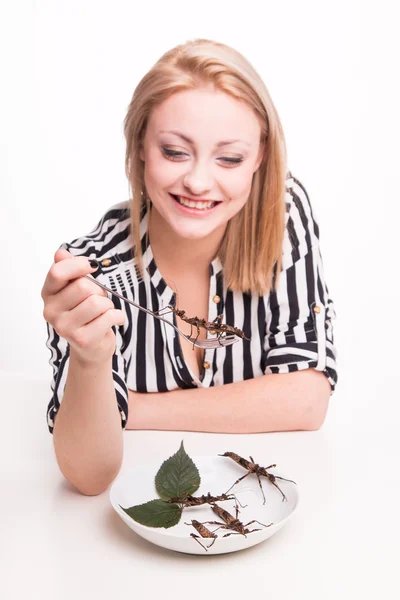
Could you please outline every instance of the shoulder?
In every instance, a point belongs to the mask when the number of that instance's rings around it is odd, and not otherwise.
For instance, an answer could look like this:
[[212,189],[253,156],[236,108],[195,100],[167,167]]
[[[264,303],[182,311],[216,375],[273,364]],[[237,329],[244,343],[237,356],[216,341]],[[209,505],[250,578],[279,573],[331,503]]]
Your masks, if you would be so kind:
[[131,246],[131,231],[130,204],[128,200],[112,205],[101,217],[91,231],[72,240],[61,244],[59,248],[64,248],[75,256],[86,256],[90,258],[94,258],[101,259],[112,253],[128,250]]
[[283,268],[285,269],[307,254],[312,247],[317,245],[319,241],[319,229],[316,216],[315,211],[311,203],[309,195],[303,182],[289,171],[288,172],[286,183],[285,202],[286,206],[285,221],[285,227],[283,249]]

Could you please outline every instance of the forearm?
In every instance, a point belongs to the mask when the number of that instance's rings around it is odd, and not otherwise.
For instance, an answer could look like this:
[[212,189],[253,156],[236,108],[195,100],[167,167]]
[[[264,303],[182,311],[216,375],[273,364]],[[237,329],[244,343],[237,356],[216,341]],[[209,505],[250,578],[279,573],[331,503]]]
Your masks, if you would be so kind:
[[123,433],[120,414],[117,405],[112,372],[112,358],[106,364],[87,366],[80,363],[71,352],[70,361],[65,391],[54,424],[53,434],[55,451],[58,464],[64,477],[82,493],[88,495],[96,495],[105,490],[119,472],[123,456]]
[[129,391],[129,414],[126,429],[146,429],[199,431],[221,433],[256,433],[265,432],[318,429],[324,420],[330,395],[330,385],[324,375],[313,368],[292,373],[267,375],[235,383],[212,387],[170,391],[165,393],[154,393],[140,394]]

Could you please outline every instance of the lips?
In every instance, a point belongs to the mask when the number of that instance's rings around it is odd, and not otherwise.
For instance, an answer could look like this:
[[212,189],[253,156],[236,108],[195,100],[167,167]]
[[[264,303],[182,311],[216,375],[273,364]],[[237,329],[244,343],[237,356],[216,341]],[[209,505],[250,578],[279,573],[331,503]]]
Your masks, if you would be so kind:
[[213,199],[201,198],[195,198],[189,197],[182,195],[175,195],[175,197],[183,199],[187,201],[200,202],[207,202],[205,203],[212,202],[218,202]]
[[208,200],[194,200],[181,196],[182,197],[172,194],[170,194],[177,203],[181,206],[185,208],[190,210],[194,210],[199,212],[208,211],[214,208],[220,202]]

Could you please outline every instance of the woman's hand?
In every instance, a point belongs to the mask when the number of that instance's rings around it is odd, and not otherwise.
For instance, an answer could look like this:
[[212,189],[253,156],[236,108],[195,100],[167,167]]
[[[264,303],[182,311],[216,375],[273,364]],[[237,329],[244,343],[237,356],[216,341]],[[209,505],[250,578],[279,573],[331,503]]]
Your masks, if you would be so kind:
[[46,277],[41,293],[44,304],[43,316],[46,321],[52,325],[59,335],[69,342],[71,350],[82,364],[92,365],[102,363],[111,358],[115,350],[116,339],[111,327],[124,324],[125,316],[123,311],[115,308],[112,300],[107,297],[107,292],[87,279],[85,275],[94,272],[97,268],[92,268],[87,257],[76,257],[64,249],[58,249],[54,256],[55,262],[51,267]]

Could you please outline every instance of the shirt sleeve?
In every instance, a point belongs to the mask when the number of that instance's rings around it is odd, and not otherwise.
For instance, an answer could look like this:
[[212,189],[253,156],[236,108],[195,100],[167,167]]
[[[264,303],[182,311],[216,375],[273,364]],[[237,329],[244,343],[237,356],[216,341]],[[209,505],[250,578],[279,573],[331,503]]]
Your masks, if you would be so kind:
[[[50,350],[51,355],[49,361],[52,368],[52,375],[50,384],[51,390],[51,398],[47,408],[47,422],[49,433],[53,433],[54,424],[65,390],[70,360],[70,345],[63,337],[59,336],[54,327],[46,321],[47,331],[46,347]],[[117,404],[121,417],[121,427],[125,428],[128,417],[128,397],[127,374],[129,366],[129,359],[126,354],[123,331],[125,326],[112,326],[116,339],[116,347],[112,359],[112,372]],[[90,234],[83,236],[72,241],[61,244],[60,248],[65,248],[75,256],[85,256],[99,259],[101,256],[104,237],[112,228],[112,219],[107,219],[107,215],[116,214],[111,212],[104,216]],[[97,278],[100,270],[90,275]],[[108,293],[108,297],[114,301],[114,296]],[[124,306],[119,305],[115,307],[123,310]]]
[[325,280],[319,241],[319,226],[307,193],[302,183],[289,172],[286,197],[286,223],[283,247],[283,263],[277,287],[268,297],[266,332],[264,344],[264,373],[285,373],[312,368],[324,373],[330,383],[332,396],[338,380],[337,367],[337,350],[335,346],[332,321],[336,318],[336,311]]

